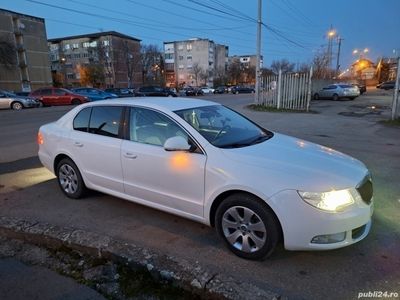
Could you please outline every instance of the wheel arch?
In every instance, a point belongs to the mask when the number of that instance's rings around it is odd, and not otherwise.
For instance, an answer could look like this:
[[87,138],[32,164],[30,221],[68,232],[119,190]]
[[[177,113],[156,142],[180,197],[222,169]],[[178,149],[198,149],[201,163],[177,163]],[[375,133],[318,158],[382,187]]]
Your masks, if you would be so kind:
[[67,158],[71,160],[76,164],[76,162],[68,155],[64,153],[60,153],[57,155],[56,156],[54,160],[53,165],[54,174],[56,174],[57,168],[57,166],[62,159]]
[[21,105],[23,109],[24,107],[24,106],[22,102],[17,100],[13,100],[10,104],[10,108],[13,109],[13,105],[16,103],[22,104]]
[[215,198],[211,206],[209,213],[209,221],[211,226],[215,228],[215,215],[217,210],[219,206],[225,199],[231,195],[238,193],[247,194],[251,196],[256,198],[258,202],[267,207],[268,207],[275,217],[280,231],[280,238],[283,242],[283,231],[281,222],[278,216],[272,207],[265,201],[257,195],[248,191],[243,190],[239,189],[231,189],[233,190],[228,190],[221,193]]

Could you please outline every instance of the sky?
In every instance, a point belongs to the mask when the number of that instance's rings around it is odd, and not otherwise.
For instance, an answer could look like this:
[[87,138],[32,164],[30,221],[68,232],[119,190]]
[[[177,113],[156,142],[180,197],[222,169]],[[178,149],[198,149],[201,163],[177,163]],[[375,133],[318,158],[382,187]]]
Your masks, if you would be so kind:
[[[256,54],[257,0],[101,0],[1,0],[0,8],[45,18],[48,38],[52,38],[89,33],[114,30],[141,39],[143,44],[156,44],[162,47],[164,41],[183,40],[196,37],[210,39],[217,43],[229,46],[229,55],[247,55]],[[294,63],[298,64],[311,62],[313,56],[327,44],[327,33],[331,26],[342,39],[340,58],[341,71],[347,69],[358,56],[351,53],[355,49],[370,49],[365,57],[374,61],[383,56],[388,57],[400,54],[400,0],[262,0],[262,40],[262,54],[264,58],[264,67],[269,67],[272,61],[285,58]],[[333,47],[333,54],[336,59],[337,52],[336,38]]]

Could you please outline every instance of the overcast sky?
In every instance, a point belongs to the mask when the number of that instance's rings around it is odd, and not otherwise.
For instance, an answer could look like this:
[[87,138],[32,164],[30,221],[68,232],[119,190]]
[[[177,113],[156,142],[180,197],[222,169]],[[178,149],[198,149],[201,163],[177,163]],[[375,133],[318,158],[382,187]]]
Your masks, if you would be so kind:
[[[3,0],[0,7],[18,12],[45,18],[48,38],[52,38],[103,31],[114,30],[141,39],[144,44],[157,44],[161,47],[163,41],[183,40],[194,37],[209,38],[218,43],[228,45],[230,55],[254,54],[256,47],[256,32],[257,0],[103,0]],[[400,0],[263,0],[262,17],[263,21],[269,28],[263,27],[262,40],[262,53],[264,57],[264,66],[268,67],[272,60],[286,58],[295,63],[310,62],[315,52],[327,43],[326,34],[332,24],[342,39],[341,70],[347,68],[356,57],[352,53],[353,49],[363,49],[367,47],[370,51],[367,56],[374,61],[381,56],[393,56],[393,48],[400,52]],[[335,43],[333,52],[338,51]]]

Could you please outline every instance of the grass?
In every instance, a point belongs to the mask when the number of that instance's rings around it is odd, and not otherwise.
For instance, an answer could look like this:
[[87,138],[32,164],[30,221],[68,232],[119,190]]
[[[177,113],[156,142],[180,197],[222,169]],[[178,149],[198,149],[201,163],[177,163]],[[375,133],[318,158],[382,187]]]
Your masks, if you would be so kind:
[[317,113],[314,111],[310,111],[300,110],[288,109],[282,108],[278,109],[274,107],[271,107],[259,104],[249,104],[251,105],[247,105],[246,108],[256,111],[269,112],[282,112],[301,113]]
[[400,118],[398,118],[394,120],[384,120],[379,123],[381,123],[388,126],[396,127],[400,127]]

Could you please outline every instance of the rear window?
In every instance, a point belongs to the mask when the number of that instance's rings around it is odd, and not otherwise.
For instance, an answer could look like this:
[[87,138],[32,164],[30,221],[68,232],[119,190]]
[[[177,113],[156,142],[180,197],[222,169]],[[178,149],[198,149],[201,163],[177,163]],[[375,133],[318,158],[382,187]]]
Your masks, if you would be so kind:
[[113,106],[97,106],[92,108],[92,111],[90,119],[89,131],[90,133],[102,135],[112,137],[118,137],[119,128],[120,124],[121,116],[123,109],[123,107]]
[[73,122],[73,126],[74,130],[86,132],[88,131],[90,115],[91,113],[91,109],[93,108],[86,108],[82,110],[76,115],[76,116]]

